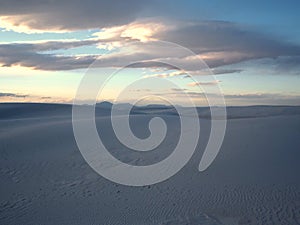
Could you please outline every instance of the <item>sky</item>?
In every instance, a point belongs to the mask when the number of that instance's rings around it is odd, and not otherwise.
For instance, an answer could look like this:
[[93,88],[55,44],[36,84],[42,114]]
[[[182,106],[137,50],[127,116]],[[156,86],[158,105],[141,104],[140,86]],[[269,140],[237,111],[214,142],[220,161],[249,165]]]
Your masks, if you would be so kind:
[[300,105],[300,42],[299,15],[300,2],[296,0],[274,1],[196,0],[181,1],[177,0],[154,1],[148,0],[88,0],[84,1],[48,0],[35,1],[31,0],[17,1],[0,1],[0,102],[41,102],[72,103],[82,79],[89,74],[95,74],[95,82],[99,82],[109,75],[113,74],[97,97],[97,101],[130,102],[146,96],[159,96],[163,99],[175,99],[178,104],[185,104],[185,94],[189,94],[197,105],[204,106],[208,104],[205,95],[217,96],[215,91],[221,91],[227,105]]

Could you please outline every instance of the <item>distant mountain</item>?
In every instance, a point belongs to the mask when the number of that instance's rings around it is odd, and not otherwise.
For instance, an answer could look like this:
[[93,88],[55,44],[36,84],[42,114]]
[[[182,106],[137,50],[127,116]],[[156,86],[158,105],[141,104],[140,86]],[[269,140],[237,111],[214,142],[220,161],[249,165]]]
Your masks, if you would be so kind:
[[134,107],[132,104],[128,103],[118,103],[114,105],[116,106],[115,107],[119,110],[132,109],[130,108]]
[[111,109],[113,105],[112,103],[107,101],[102,101],[104,102],[97,103],[96,106],[100,108],[109,109]]
[[173,106],[161,104],[148,104],[150,105],[142,106],[141,105],[142,108],[153,109],[166,109],[173,108]]

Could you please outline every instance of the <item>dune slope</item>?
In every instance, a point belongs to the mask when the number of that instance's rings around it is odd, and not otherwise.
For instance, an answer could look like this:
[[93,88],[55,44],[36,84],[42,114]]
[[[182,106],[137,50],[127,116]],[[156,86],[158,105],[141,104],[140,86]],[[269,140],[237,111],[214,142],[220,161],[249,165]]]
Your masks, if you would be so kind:
[[[295,113],[280,114],[275,116],[265,115],[261,117],[250,116],[228,120],[228,128],[222,148],[217,158],[207,170],[201,173],[197,169],[207,140],[210,123],[208,119],[201,119],[201,133],[200,142],[191,160],[179,173],[162,183],[143,187],[129,187],[116,184],[104,179],[91,169],[80,154],[73,136],[70,106],[60,105],[52,105],[0,104],[0,216],[0,224],[130,224],[215,224],[292,225],[300,224],[300,181],[299,177],[300,165],[300,116]],[[168,156],[176,144],[173,139],[178,135],[178,117],[169,113],[159,112],[170,128],[166,141],[157,149],[145,155],[135,153],[125,148],[113,137],[108,114],[102,110],[97,116],[97,125],[100,135],[106,139],[108,148],[114,156],[125,162],[139,165],[152,163]],[[142,128],[152,116],[149,112],[132,116],[132,129],[142,137],[148,136],[148,130]]]

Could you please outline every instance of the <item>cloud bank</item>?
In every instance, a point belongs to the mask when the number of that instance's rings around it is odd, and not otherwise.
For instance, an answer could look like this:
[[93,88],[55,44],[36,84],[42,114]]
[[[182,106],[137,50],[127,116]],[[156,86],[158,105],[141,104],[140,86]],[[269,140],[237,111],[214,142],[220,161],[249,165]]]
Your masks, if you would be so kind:
[[[214,68],[216,74],[225,74],[231,72],[218,67],[230,65],[245,61],[266,58],[275,59],[286,56],[285,60],[277,60],[278,70],[290,68],[299,62],[300,52],[300,46],[283,40],[250,27],[232,22],[220,21],[182,21],[165,18],[142,18],[143,11],[150,8],[155,8],[156,1],[131,0],[127,1],[118,0],[114,1],[96,1],[92,0],[82,1],[77,0],[71,1],[46,0],[37,2],[32,0],[20,1],[13,0],[1,3],[0,14],[0,26],[4,29],[30,33],[37,32],[59,32],[97,29],[92,38],[74,41],[69,40],[35,43],[1,43],[0,48],[0,65],[5,66],[11,66],[18,65],[41,70],[70,70],[86,68],[97,58],[101,60],[101,67],[117,67],[125,63],[130,64],[137,62],[133,67],[163,67],[169,69],[175,68],[154,62],[163,58],[171,64],[180,62],[195,71],[197,67],[198,58],[170,55],[166,55],[166,52],[158,48],[154,51],[145,43],[159,40],[177,43],[192,50],[196,55],[205,61],[210,68]],[[59,55],[47,51],[62,50],[81,47],[84,46],[94,46],[108,50],[108,54],[98,55],[87,54],[77,55]],[[242,72],[238,68],[232,72]]]
[[37,32],[62,32],[76,30],[81,30],[106,27],[126,24],[135,20],[139,15],[141,11],[154,3],[153,1],[135,0],[129,0],[125,1],[121,0],[113,0],[115,1],[105,0],[98,1],[92,0],[87,0],[83,1],[79,0],[74,0],[70,1],[64,0],[47,0],[39,1],[29,0],[23,1],[13,0],[11,1],[2,1],[0,9],[0,22],[5,29],[20,32],[32,33]]

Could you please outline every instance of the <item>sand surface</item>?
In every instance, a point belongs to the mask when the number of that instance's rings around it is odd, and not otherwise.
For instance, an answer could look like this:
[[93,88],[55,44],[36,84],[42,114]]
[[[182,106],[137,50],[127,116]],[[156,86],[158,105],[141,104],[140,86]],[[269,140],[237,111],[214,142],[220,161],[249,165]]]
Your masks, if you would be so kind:
[[[162,224],[177,225],[200,224],[233,225],[237,224],[270,225],[295,225],[300,223],[300,118],[299,107],[238,107],[230,109],[227,132],[220,152],[213,164],[205,171],[200,173],[198,167],[208,135],[210,120],[205,116],[201,117],[201,126],[200,143],[191,160],[178,174],[161,183],[144,187],[131,187],[119,185],[105,179],[92,170],[84,160],[77,147],[72,130],[71,107],[64,105],[30,104],[0,104],[0,224],[6,225],[47,224],[76,224],[123,225]],[[178,116],[173,114],[171,109],[139,109],[132,117],[132,129],[139,137],[146,137],[149,131],[145,128],[148,120],[155,114],[163,117],[170,128],[166,139],[158,149],[144,155],[126,149],[114,138],[106,108],[98,108],[96,121],[100,136],[106,140],[108,148],[114,156],[125,162],[137,165],[142,165],[159,161],[168,156],[176,144],[174,140],[178,135]],[[207,115],[203,108],[200,115]]]

